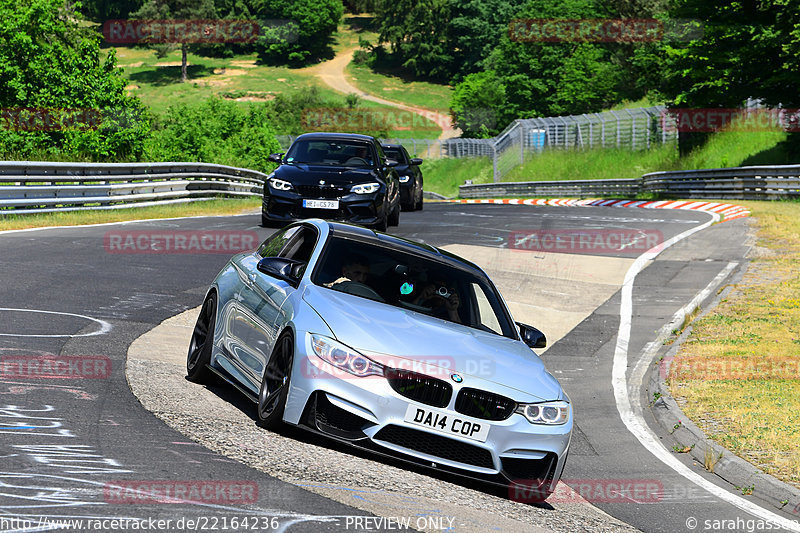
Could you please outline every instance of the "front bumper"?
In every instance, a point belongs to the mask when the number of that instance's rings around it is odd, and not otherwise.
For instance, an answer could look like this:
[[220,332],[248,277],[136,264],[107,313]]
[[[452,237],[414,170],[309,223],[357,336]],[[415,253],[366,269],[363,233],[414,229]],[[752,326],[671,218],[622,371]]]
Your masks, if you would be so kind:
[[[262,214],[267,220],[286,223],[307,218],[320,218],[328,220],[342,221],[365,226],[377,225],[383,220],[386,204],[384,200],[385,193],[381,190],[375,193],[362,195],[351,193],[337,197],[304,196],[292,191],[265,191],[262,204]],[[339,204],[338,209],[323,209],[307,208],[303,206],[303,200],[338,200]]]
[[401,203],[405,205],[412,204],[414,200],[413,196],[414,190],[414,180],[410,180],[404,183],[400,182],[400,199]]
[[[561,426],[532,425],[522,415],[514,414],[502,421],[489,421],[466,416],[455,411],[454,405],[461,386],[453,383],[453,394],[447,407],[438,408],[415,401],[398,393],[383,376],[359,377],[344,374],[315,356],[301,355],[294,369],[284,418],[287,422],[304,426],[322,434],[357,446],[404,459],[421,465],[481,479],[490,483],[510,484],[541,491],[545,495],[553,491],[563,471],[570,442],[572,420]],[[457,418],[491,426],[485,442],[443,433],[404,421],[408,405],[447,413]],[[497,392],[497,386],[470,376],[470,387]],[[310,353],[310,345],[297,351],[298,355]]]

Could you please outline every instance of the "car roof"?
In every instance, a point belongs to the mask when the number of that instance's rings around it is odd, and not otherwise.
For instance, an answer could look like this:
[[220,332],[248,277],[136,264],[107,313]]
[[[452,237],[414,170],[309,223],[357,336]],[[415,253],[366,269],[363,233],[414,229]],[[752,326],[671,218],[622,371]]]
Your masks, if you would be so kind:
[[388,234],[376,232],[370,229],[359,226],[343,223],[328,221],[319,219],[315,222],[328,225],[331,235],[354,239],[367,243],[372,243],[421,256],[434,261],[447,264],[456,268],[469,270],[482,277],[488,277],[480,267],[465,259],[440,248],[427,244]]
[[295,142],[301,140],[354,140],[370,142],[375,141],[374,137],[366,135],[350,133],[320,132],[313,132],[300,135],[295,140]]

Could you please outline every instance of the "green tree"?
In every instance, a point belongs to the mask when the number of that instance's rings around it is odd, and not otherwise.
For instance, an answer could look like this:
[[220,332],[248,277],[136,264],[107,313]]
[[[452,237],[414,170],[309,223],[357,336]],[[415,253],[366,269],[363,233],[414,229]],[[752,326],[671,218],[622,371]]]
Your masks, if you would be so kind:
[[477,73],[469,74],[461,83],[457,85],[451,100],[451,113],[455,126],[462,130],[462,137],[490,137],[499,133],[498,123],[505,124],[514,118],[506,115],[506,93],[505,86],[498,78],[494,71],[485,71]]
[[287,63],[298,66],[307,63],[312,59],[331,55],[332,36],[336,32],[344,10],[342,0],[253,0],[253,14],[260,20],[269,22],[261,27],[262,31],[255,48],[261,61],[268,64]]
[[[141,8],[132,14],[133,19],[148,20],[187,20],[210,19],[216,18],[216,10],[213,0],[147,0]],[[189,49],[199,47],[197,43],[191,41],[196,41],[196,37],[192,37],[192,32],[186,32],[182,41],[177,36],[175,42],[163,43],[143,43],[154,49],[158,57],[165,57],[172,49],[181,48],[181,81],[186,82],[188,78],[187,70]]]
[[[682,108],[739,107],[749,98],[761,99],[766,105],[793,108],[800,106],[800,6],[794,0],[722,0],[715,2],[705,2],[701,0],[678,0],[671,12],[673,17],[702,21],[702,36],[685,42],[673,42],[667,48],[668,61],[663,91],[672,101],[674,107]],[[681,135],[681,148],[684,153],[703,141],[707,135]]]
[[127,19],[131,14],[142,7],[144,0],[82,0],[79,9],[88,19],[102,23],[108,20],[121,19]]
[[79,26],[77,13],[62,0],[31,0],[23,4],[10,0],[0,0],[0,108],[4,109],[0,131],[0,152],[21,154],[68,154],[95,159],[135,158],[140,155],[150,129],[149,117],[140,101],[126,94],[126,81],[117,67],[113,49],[105,58],[101,57],[97,32]]
[[[529,42],[519,39],[513,40],[507,35],[502,37],[499,43],[485,63],[496,72],[506,91],[505,115],[520,118],[584,113],[597,111],[616,103],[619,97],[618,87],[624,83],[623,69],[612,61],[612,51],[603,43],[580,41],[552,42]],[[590,19],[601,18],[607,14],[590,0],[571,0],[557,4],[547,0],[530,0],[515,17],[521,19]]]
[[376,14],[379,25],[379,41],[390,45],[390,54],[396,62],[418,77],[446,80],[450,78],[453,57],[448,40],[449,23],[451,18],[451,0],[400,0],[396,1],[382,0]]
[[450,5],[451,19],[448,24],[447,37],[447,46],[452,56],[449,75],[459,80],[468,74],[483,70],[486,59],[508,31],[510,21],[524,0],[451,0]]

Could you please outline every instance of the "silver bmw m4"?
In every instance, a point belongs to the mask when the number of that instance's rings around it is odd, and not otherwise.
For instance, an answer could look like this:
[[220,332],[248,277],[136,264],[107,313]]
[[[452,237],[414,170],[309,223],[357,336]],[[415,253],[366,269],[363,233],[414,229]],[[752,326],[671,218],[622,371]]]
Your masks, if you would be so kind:
[[481,268],[444,250],[356,226],[314,219],[294,223],[275,233],[254,252],[235,255],[215,278],[205,298],[190,343],[187,361],[188,379],[201,383],[222,378],[257,403],[258,423],[269,430],[285,422],[363,448],[492,483],[536,489],[543,499],[553,491],[562,474],[570,443],[574,415],[567,395],[531,348],[545,347],[545,336],[533,327],[515,323],[498,291]]

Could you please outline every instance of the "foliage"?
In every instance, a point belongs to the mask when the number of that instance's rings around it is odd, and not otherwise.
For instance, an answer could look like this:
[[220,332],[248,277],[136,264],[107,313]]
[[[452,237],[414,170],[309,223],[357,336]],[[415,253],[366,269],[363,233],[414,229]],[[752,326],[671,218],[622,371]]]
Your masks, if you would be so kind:
[[196,106],[178,105],[169,109],[161,124],[147,144],[147,158],[154,161],[198,161],[243,167],[267,172],[275,165],[268,161],[269,154],[281,151],[275,137],[275,132],[269,121],[270,108],[263,104],[253,104],[244,108],[233,102],[212,98]]
[[[136,158],[140,155],[150,128],[150,119],[139,100],[125,94],[126,82],[117,67],[114,52],[101,59],[97,33],[78,26],[76,13],[61,0],[32,0],[24,5],[10,0],[0,0],[0,108],[4,109],[4,126],[0,131],[0,152],[64,154],[79,158],[108,159]],[[39,111],[28,114],[28,119],[38,113],[39,118],[25,126],[16,120],[17,112],[23,108]],[[71,118],[77,120],[73,123],[60,121]],[[48,123],[51,119],[59,122]]]
[[106,20],[123,19],[129,18],[130,14],[141,8],[145,0],[82,0],[79,9],[88,19],[99,22],[105,22]]
[[450,65],[453,58],[447,42],[448,26],[451,14],[451,0],[382,0],[378,6],[377,17],[380,29],[379,40],[390,44],[394,60],[417,77],[437,79],[447,79],[450,74]]
[[452,64],[450,68],[450,75],[458,80],[470,73],[478,72],[484,68],[486,59],[499,42],[502,36],[508,32],[509,22],[522,3],[522,0],[466,0],[451,2],[451,19],[448,26],[448,48],[452,50]]
[[380,1],[381,0],[343,0],[344,7],[346,12],[354,14],[367,13],[371,13],[375,11]]
[[262,34],[256,44],[255,48],[261,61],[268,64],[289,64],[295,66],[301,66],[313,58],[329,55],[332,36],[336,31],[343,14],[343,5],[341,0],[273,0],[257,2],[254,0],[253,14],[260,20],[272,20],[281,22],[270,27],[262,27]]
[[[671,43],[667,48],[666,80],[663,86],[664,94],[671,99],[675,107],[700,108],[726,107],[733,108],[741,106],[747,98],[761,99],[767,105],[797,108],[800,103],[800,79],[797,74],[800,69],[800,10],[795,2],[788,0],[741,1],[727,0],[708,2],[701,0],[678,0],[671,12],[671,16],[702,21],[702,36],[684,42]],[[684,152],[707,139],[706,134],[687,136],[682,148]]]
[[499,134],[498,123],[508,123],[513,117],[506,116],[506,101],[505,86],[498,78],[494,71],[486,71],[468,75],[463,82],[456,87],[451,102],[451,112],[455,127],[461,129],[463,137],[490,137]]
[[[143,6],[131,15],[134,19],[147,20],[185,20],[212,19],[216,17],[216,10],[213,0],[146,0]],[[167,43],[142,43],[154,49],[158,57],[164,57],[172,50],[179,47],[182,51],[181,80],[187,82],[187,56],[189,49],[196,49],[199,45],[186,40]]]

